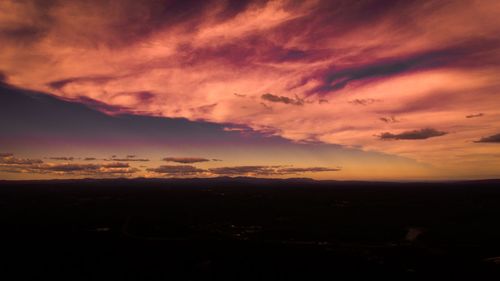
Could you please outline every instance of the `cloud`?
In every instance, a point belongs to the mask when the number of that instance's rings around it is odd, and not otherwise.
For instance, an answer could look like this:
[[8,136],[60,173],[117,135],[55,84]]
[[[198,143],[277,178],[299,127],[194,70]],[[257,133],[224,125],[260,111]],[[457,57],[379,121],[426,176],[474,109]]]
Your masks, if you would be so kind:
[[447,134],[447,132],[445,132],[430,128],[426,128],[418,130],[407,131],[397,134],[390,133],[388,132],[382,133],[379,137],[383,140],[421,140],[436,137],[442,136]]
[[94,157],[93,157],[86,157],[82,160],[87,161],[94,161],[98,159]]
[[192,176],[202,174],[207,171],[200,169],[190,165],[162,165],[156,168],[151,168],[147,169],[147,171],[165,175],[170,176]]
[[298,105],[300,106],[304,104],[304,100],[297,97],[295,98],[291,98],[283,96],[279,96],[268,93],[261,95],[261,99],[271,102],[277,103],[281,103],[294,105]]
[[337,70],[337,66],[333,66],[331,70],[327,70],[323,80],[324,84],[314,89],[313,92],[322,92],[337,91],[343,89],[350,83],[360,80],[378,78],[390,76],[411,71],[419,70],[427,68],[434,68],[449,61],[449,57],[455,55],[453,50],[433,50],[410,56],[384,59],[374,63]]
[[6,75],[6,74],[1,71],[0,72],[0,85],[2,84],[6,84],[8,80],[7,76]]
[[38,167],[36,167],[42,171],[67,172],[84,172],[88,173],[90,172],[94,173],[98,171],[101,167],[100,165],[94,164],[57,164],[53,165],[43,166]]
[[[0,9],[0,57],[3,72],[16,87],[48,92],[61,97],[85,103],[106,113],[117,114],[125,112],[150,116],[148,123],[158,116],[191,120],[205,120],[219,124],[241,124],[266,135],[266,128],[274,128],[273,135],[299,143],[306,141],[312,135],[321,142],[404,156],[428,163],[447,162],[454,152],[478,149],[470,142],[471,136],[485,136],[490,134],[483,124],[468,124],[467,130],[454,134],[454,138],[434,139],[454,147],[453,152],[426,146],[427,152],[415,151],[410,143],[400,142],[388,144],[371,137],[380,131],[380,116],[404,116],[405,122],[398,123],[398,130],[403,132],[428,126],[450,132],[462,125],[459,120],[471,112],[482,112],[488,116],[488,126],[493,127],[500,125],[500,115],[494,105],[500,103],[498,77],[500,72],[498,0],[473,1],[376,1],[362,0],[351,6],[345,1],[218,1],[122,0],[119,5],[114,1],[23,1],[3,0]],[[130,118],[111,122],[120,132],[97,132],[117,140],[126,129],[138,127],[126,125]],[[67,131],[83,130],[74,126],[77,122],[54,117],[53,126],[65,127]],[[365,100],[369,98],[383,100],[355,110],[347,103],[351,100]],[[166,131],[146,126],[147,134],[136,135],[153,139]],[[300,105],[305,97],[318,102],[292,108],[278,105]],[[155,93],[143,99],[132,93]],[[262,98],[262,93],[281,93],[267,96],[268,100]],[[328,104],[320,104],[319,99],[329,100]],[[244,99],[232,93],[245,93]],[[184,130],[182,138],[193,130]],[[178,135],[164,133],[174,139]],[[85,95],[89,100],[78,99]]]
[[233,166],[229,167],[220,167],[208,169],[209,172],[215,175],[230,176],[247,175],[254,176],[280,176],[290,174],[310,173],[325,172],[329,172],[340,171],[340,168],[316,167],[305,167],[303,168],[297,167],[269,166]]
[[39,164],[43,163],[43,161],[39,159],[29,159],[17,158],[12,155],[14,154],[8,153],[3,153],[3,154],[0,158],[0,164],[9,165],[26,165]]
[[401,122],[394,116],[390,116],[388,117],[380,117],[379,120],[383,121],[381,122],[390,123],[396,123]]
[[267,166],[234,166],[232,167],[223,167],[213,168],[209,169],[209,172],[216,175],[232,176],[239,175],[252,175],[267,176],[276,174],[275,168]]
[[125,162],[146,162],[150,161],[150,159],[144,158],[135,158],[138,156],[132,155],[126,155],[125,158],[119,158],[115,155],[114,155],[109,159],[104,159],[104,161],[108,161]]
[[116,162],[112,162],[114,163],[108,163],[102,164],[102,167],[107,168],[126,168],[130,167],[128,163]]
[[67,161],[72,161],[76,158],[72,157],[49,157],[48,159],[52,160]]
[[471,118],[476,118],[484,116],[484,114],[482,113],[476,113],[478,114],[474,114],[466,115],[465,117],[470,119]]
[[203,162],[207,162],[211,160],[209,159],[197,157],[166,157],[161,160],[168,162],[173,162],[187,164],[198,163]]
[[474,142],[479,143],[500,143],[500,133],[498,134],[493,135],[485,137],[484,137],[477,141]]
[[[12,154],[5,154],[5,157],[0,157],[0,171],[11,173],[47,174],[61,175],[64,176],[92,176],[97,177],[130,176],[140,171],[140,170],[134,167],[130,167],[129,164],[117,162],[100,164],[63,163],[62,164],[46,163],[38,159],[22,159],[14,157]],[[62,157],[56,157],[58,161]]]
[[130,113],[130,108],[123,106],[115,105],[111,105],[106,103],[89,97],[83,96],[79,96],[79,97],[71,99],[70,100],[84,104],[91,108],[110,114],[126,113]]
[[356,99],[349,101],[349,103],[357,105],[360,105],[364,106],[372,104],[378,102],[380,102],[380,100],[368,98],[369,99]]
[[90,76],[88,77],[75,77],[54,81],[47,83],[47,86],[54,90],[61,90],[65,87],[72,84],[76,83],[81,84],[89,83],[96,84],[104,84],[114,79],[114,77],[108,76]]
[[0,153],[0,158],[14,157],[13,156],[13,154],[11,153]]
[[310,173],[310,172],[314,173],[319,172],[330,172],[341,171],[341,169],[339,168],[316,167],[308,167],[306,168],[287,168],[277,169],[278,173],[291,174],[306,173]]
[[210,104],[201,106],[195,108],[191,108],[190,110],[195,113],[204,115],[209,114],[214,110],[217,105],[217,103],[212,103],[214,104]]

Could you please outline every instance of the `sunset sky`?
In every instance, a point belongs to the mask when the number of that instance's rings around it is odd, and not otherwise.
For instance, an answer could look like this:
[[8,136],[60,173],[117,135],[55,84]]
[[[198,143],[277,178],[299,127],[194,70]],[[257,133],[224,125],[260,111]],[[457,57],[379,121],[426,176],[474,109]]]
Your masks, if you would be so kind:
[[1,0],[0,5],[0,179],[102,178],[115,177],[212,177],[217,176],[298,177],[347,180],[442,180],[500,178],[500,0],[443,1],[335,0],[280,1],[58,0]]

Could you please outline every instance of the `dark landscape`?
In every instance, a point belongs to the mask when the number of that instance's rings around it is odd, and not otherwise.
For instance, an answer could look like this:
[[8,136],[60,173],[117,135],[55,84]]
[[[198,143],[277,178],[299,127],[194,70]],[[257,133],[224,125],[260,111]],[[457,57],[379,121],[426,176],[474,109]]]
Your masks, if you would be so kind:
[[500,274],[500,197],[499,180],[429,183],[410,183],[317,181],[306,179],[263,179],[240,178],[187,179],[141,179],[25,181],[0,181],[0,217],[3,260],[0,267],[1,280],[59,279],[72,280],[330,280],[405,279],[466,278],[474,280],[496,280]]

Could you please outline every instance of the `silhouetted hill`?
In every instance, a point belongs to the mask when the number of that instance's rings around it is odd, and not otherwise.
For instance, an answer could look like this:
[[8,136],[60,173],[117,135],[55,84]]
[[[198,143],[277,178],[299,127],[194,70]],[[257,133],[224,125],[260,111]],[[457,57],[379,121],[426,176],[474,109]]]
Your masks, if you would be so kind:
[[92,280],[329,280],[454,278],[480,279],[499,275],[500,245],[500,195],[499,180],[411,183],[336,181],[317,181],[309,179],[266,179],[239,177],[235,178],[224,177],[204,179],[98,179],[37,181],[0,181],[0,238],[4,245],[2,252],[8,261],[0,263],[0,276],[16,276],[20,279],[45,277],[53,279]]

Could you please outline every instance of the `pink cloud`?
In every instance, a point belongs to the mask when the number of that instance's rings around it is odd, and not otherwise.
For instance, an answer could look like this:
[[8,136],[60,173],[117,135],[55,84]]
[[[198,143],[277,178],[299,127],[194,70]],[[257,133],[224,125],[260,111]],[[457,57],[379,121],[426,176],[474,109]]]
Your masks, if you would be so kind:
[[[70,100],[78,100],[104,112],[116,114],[126,112],[237,124],[299,142],[314,140],[400,155],[440,166],[457,160],[458,153],[481,154],[486,150],[473,141],[496,134],[500,126],[499,97],[500,52],[498,15],[500,7],[499,1],[454,1],[400,2],[391,6],[387,1],[362,1],[357,5],[344,5],[330,1],[308,1],[298,4],[294,1],[272,1],[264,4],[251,1],[234,10],[219,0],[182,4],[182,0],[170,5],[155,1],[129,1],[119,5],[97,1],[72,1],[42,7],[35,1],[3,1],[0,10],[0,58],[4,75],[14,85],[46,91]],[[423,140],[425,144],[415,147],[412,140],[405,142],[385,142],[376,137],[382,132],[411,132],[422,128],[436,128],[449,134]],[[482,118],[463,118],[472,112],[482,112]]]

